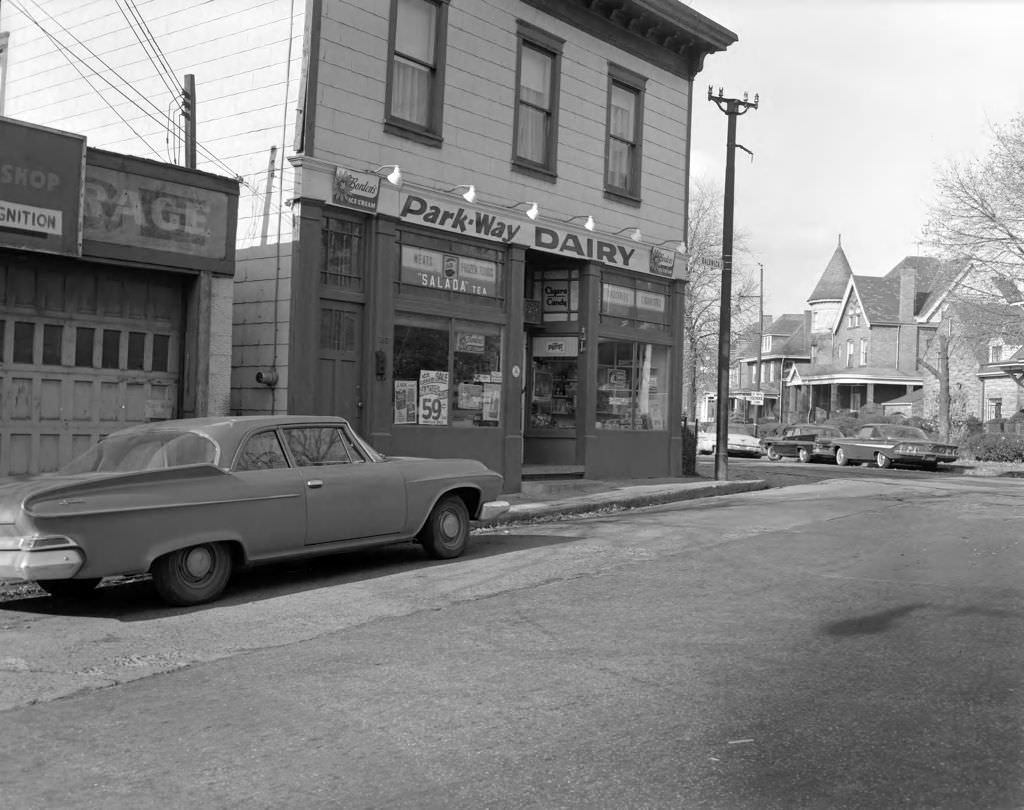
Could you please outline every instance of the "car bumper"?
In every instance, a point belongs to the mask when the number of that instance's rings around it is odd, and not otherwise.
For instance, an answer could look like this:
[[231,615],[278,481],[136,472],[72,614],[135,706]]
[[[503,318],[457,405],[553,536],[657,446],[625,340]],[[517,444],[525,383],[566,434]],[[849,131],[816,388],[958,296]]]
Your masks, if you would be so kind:
[[71,548],[40,550],[0,550],[0,579],[9,579],[29,581],[72,578],[81,568],[84,563],[84,555],[79,549]]
[[485,502],[481,507],[480,513],[477,519],[481,521],[487,521],[495,519],[506,513],[511,507],[511,503],[502,500]]

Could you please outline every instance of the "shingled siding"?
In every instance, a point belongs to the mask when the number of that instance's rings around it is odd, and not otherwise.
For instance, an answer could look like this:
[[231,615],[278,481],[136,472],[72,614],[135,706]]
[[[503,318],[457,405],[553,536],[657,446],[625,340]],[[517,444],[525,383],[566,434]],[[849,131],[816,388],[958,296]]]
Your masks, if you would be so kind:
[[[601,231],[608,232],[640,224],[645,240],[660,241],[681,237],[686,181],[687,122],[690,99],[688,82],[526,5],[487,0],[450,5],[448,15],[442,144],[430,145],[383,130],[389,30],[389,4],[339,0],[324,5],[316,114],[315,157],[328,163],[357,168],[398,163],[409,181],[442,190],[459,183],[473,183],[487,202],[510,205],[523,200],[539,200],[542,218],[561,219],[592,211]],[[558,125],[557,182],[536,178],[511,169],[515,104],[518,19],[565,39],[561,64]],[[648,78],[644,94],[642,202],[637,206],[607,201],[603,189],[609,62]]]

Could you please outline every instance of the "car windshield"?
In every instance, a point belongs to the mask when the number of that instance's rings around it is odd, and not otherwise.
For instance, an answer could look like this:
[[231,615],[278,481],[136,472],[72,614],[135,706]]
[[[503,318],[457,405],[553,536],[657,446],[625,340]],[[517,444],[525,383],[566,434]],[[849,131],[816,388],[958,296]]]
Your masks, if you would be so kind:
[[67,464],[60,472],[68,474],[95,472],[130,472],[207,463],[216,463],[219,455],[219,448],[211,439],[198,433],[187,431],[155,430],[109,436]]

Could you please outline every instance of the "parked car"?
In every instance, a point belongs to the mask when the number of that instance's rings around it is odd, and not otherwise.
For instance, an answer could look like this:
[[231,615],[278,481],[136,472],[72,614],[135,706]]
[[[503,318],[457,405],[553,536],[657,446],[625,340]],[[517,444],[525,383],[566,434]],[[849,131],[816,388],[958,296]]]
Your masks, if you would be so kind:
[[[727,435],[727,454],[731,456],[742,456],[760,458],[762,454],[761,442],[755,437],[741,431],[730,429]],[[715,454],[717,445],[717,432],[698,432],[697,437],[697,454]]]
[[819,460],[835,461],[835,440],[844,437],[843,431],[834,426],[811,424],[797,424],[784,427],[779,435],[762,439],[762,445],[769,460],[776,461],[786,457],[794,457],[804,463]]
[[108,576],[150,573],[158,594],[168,603],[187,606],[219,597],[235,567],[412,540],[422,545],[428,556],[444,559],[460,556],[467,546],[471,520],[495,517],[510,507],[498,499],[503,477],[476,460],[386,457],[361,440],[346,420],[337,417],[249,416],[163,421],[114,432],[56,473],[0,484],[0,579],[28,579],[53,595],[83,595]]
[[861,426],[852,436],[836,440],[835,461],[840,466],[861,463],[873,463],[882,469],[894,466],[909,466],[927,469],[935,469],[939,463],[949,463],[956,460],[958,453],[958,446],[933,441],[921,428],[907,425],[891,424],[870,424]]

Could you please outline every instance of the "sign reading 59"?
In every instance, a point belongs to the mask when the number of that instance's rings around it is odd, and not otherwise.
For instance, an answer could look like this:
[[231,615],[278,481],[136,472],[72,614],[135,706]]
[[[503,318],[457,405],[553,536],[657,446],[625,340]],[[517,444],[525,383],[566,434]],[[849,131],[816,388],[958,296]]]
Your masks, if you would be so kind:
[[433,425],[447,425],[447,398],[443,396],[430,395],[420,396],[419,407],[419,423]]

